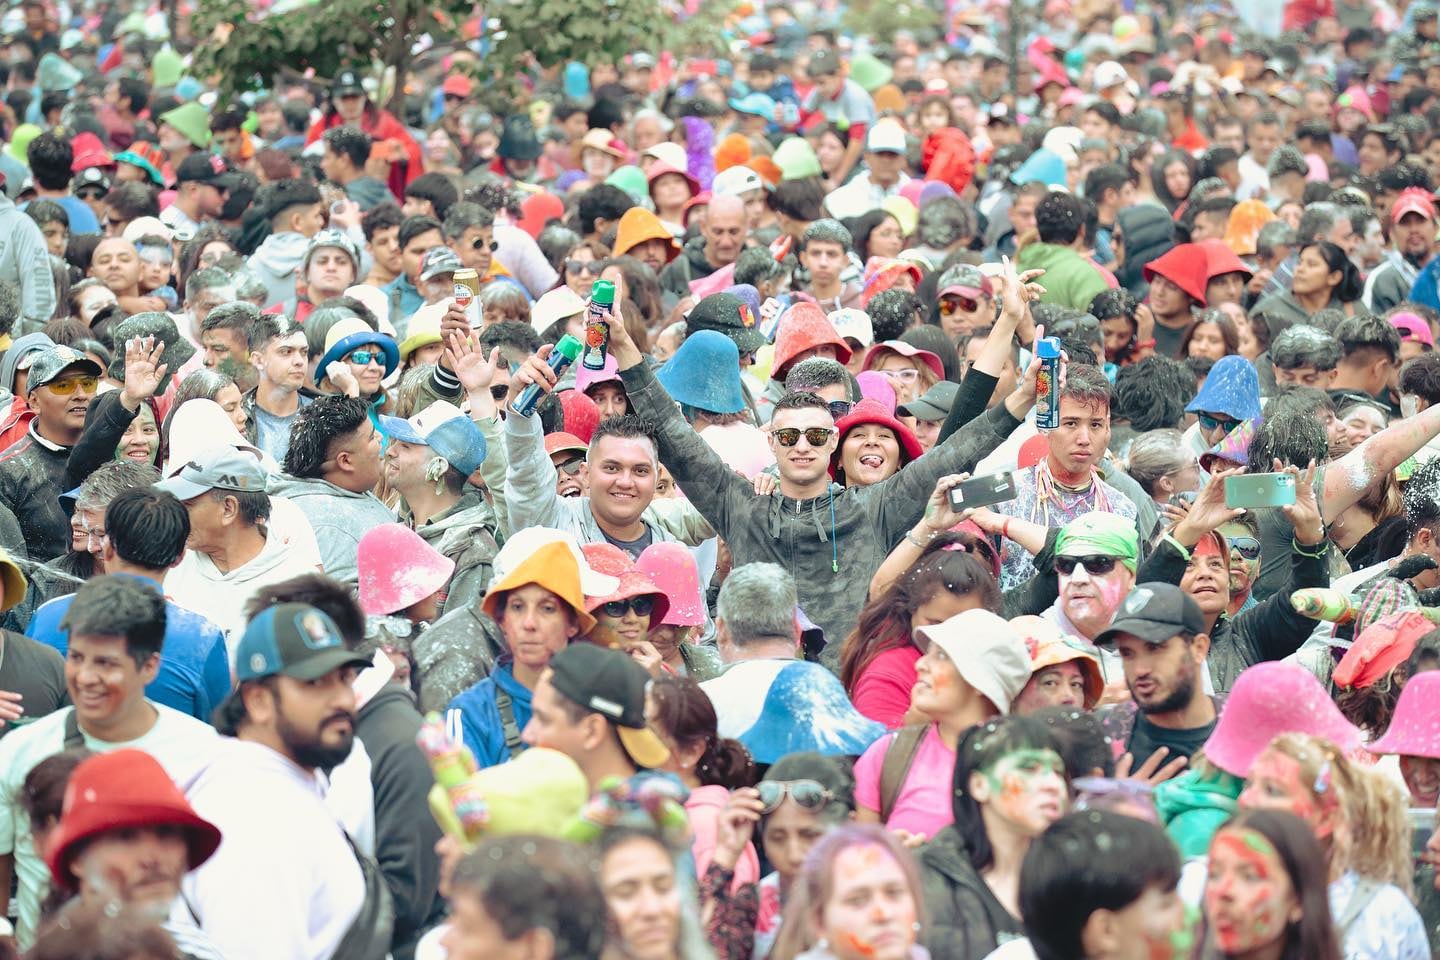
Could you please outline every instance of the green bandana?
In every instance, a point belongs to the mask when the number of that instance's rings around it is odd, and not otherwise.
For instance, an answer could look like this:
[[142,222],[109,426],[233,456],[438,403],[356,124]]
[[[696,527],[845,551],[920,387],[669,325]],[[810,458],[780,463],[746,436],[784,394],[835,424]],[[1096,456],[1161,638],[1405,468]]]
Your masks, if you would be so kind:
[[1111,513],[1095,512],[1080,516],[1063,527],[1058,536],[1055,550],[1056,556],[1078,556],[1099,555],[1115,557],[1133,573],[1138,567],[1138,535],[1133,521]]

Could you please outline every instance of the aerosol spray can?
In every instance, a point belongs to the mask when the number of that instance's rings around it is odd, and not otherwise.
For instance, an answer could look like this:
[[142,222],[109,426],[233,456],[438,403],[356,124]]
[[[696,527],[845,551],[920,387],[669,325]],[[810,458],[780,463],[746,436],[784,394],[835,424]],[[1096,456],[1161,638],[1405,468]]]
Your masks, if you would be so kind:
[[609,328],[612,317],[615,297],[615,285],[609,280],[596,280],[592,287],[591,298],[587,313],[584,350],[581,360],[582,367],[592,370],[602,370],[605,366],[609,336]]
[[[560,340],[550,354],[547,361],[551,369],[558,375],[580,355],[583,346],[579,340],[567,333]],[[511,405],[511,410],[518,415],[527,417],[531,415],[542,396],[542,390],[538,383],[530,383],[515,399]]]
[[1037,375],[1036,392],[1035,424],[1038,430],[1057,429],[1059,422],[1061,351],[1058,338],[1046,337],[1035,341],[1035,354],[1041,365]]

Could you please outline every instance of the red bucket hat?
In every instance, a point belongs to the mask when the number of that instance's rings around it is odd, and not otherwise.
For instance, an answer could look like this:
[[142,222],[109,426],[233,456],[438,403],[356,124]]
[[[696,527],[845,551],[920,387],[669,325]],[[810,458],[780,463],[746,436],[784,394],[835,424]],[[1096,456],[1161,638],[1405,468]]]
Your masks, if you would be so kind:
[[222,841],[220,829],[197,814],[157,760],[142,750],[122,749],[85,759],[74,769],[65,792],[60,820],[51,836],[46,857],[54,883],[68,892],[77,888],[70,867],[84,842],[104,833],[140,827],[179,826],[186,837],[189,871],[197,868],[212,856]]
[[834,346],[840,363],[847,363],[853,351],[836,330],[824,311],[816,304],[806,301],[799,301],[786,310],[778,320],[771,377],[782,382],[789,366],[802,352],[827,344]]
[[1206,283],[1215,278],[1230,273],[1243,273],[1248,281],[1253,275],[1253,271],[1239,258],[1225,241],[1217,239],[1200,241],[1199,245],[1204,252],[1206,261]]
[[878,401],[863,399],[854,406],[850,412],[836,423],[839,440],[830,462],[829,472],[833,478],[840,466],[844,439],[850,430],[860,425],[878,425],[892,430],[899,444],[900,449],[901,467],[920,457],[924,452],[919,442],[908,428],[885,409]]
[[1204,249],[1198,244],[1189,243],[1175,246],[1160,257],[1144,265],[1142,273],[1146,282],[1152,282],[1156,275],[1163,276],[1203,306],[1207,304],[1205,296],[1207,282],[1208,260]]

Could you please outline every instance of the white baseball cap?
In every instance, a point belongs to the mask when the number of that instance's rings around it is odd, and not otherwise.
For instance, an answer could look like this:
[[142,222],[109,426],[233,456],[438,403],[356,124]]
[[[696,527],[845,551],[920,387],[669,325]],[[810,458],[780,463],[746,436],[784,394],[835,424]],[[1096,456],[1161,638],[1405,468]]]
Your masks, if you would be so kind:
[[907,149],[907,143],[905,131],[899,124],[892,121],[880,121],[871,126],[866,139],[866,152],[878,152],[905,153]]
[[765,189],[765,183],[754,170],[746,166],[734,166],[716,174],[712,183],[712,195],[717,197],[722,196],[740,196],[751,191]]

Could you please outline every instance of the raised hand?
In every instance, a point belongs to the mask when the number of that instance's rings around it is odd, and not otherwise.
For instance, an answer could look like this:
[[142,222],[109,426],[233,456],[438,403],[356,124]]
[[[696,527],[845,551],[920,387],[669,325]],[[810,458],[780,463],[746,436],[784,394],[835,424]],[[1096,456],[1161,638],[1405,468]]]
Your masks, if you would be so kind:
[[348,364],[343,360],[329,362],[325,369],[325,376],[340,393],[350,397],[358,397],[360,392],[358,382]]
[[125,342],[125,380],[121,397],[123,405],[130,411],[136,411],[144,400],[153,396],[163,382],[168,371],[168,366],[160,362],[166,345],[162,342],[157,343],[153,335],[142,338],[133,338]]
[[501,347],[494,347],[487,358],[483,350],[469,333],[462,334],[458,332],[452,332],[445,349],[446,364],[455,374],[463,389],[469,394],[488,392],[499,366]]

